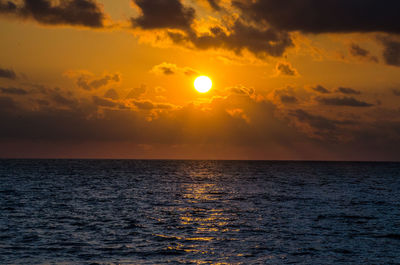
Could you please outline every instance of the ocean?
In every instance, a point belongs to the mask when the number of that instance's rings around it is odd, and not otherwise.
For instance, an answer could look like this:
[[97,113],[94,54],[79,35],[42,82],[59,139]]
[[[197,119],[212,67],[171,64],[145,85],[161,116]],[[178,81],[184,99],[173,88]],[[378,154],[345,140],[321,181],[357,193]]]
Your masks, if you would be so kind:
[[216,161],[133,160],[0,160],[0,264],[400,264],[400,163],[333,162]]

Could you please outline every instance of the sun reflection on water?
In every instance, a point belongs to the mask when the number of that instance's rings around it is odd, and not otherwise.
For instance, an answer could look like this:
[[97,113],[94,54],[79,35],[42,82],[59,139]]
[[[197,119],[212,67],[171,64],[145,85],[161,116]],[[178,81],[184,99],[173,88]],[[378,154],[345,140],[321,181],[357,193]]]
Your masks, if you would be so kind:
[[218,167],[218,164],[213,164],[208,161],[202,166],[197,165],[192,167],[187,166],[180,168],[180,172],[181,178],[176,183],[175,189],[168,191],[174,199],[173,203],[168,207],[160,205],[159,209],[168,216],[162,214],[158,223],[167,225],[168,229],[158,230],[162,233],[152,235],[165,244],[163,250],[175,254],[186,253],[182,259],[173,259],[182,263],[199,264],[211,264],[206,260],[212,257],[216,258],[218,262],[214,259],[213,264],[236,264],[231,262],[225,263],[228,258],[233,256],[242,257],[245,253],[240,252],[240,248],[225,249],[223,257],[219,251],[220,245],[241,244],[238,236],[241,232],[241,219],[238,215],[242,206],[243,201],[237,199],[237,194],[234,186],[226,185],[226,180],[221,181],[222,173]]

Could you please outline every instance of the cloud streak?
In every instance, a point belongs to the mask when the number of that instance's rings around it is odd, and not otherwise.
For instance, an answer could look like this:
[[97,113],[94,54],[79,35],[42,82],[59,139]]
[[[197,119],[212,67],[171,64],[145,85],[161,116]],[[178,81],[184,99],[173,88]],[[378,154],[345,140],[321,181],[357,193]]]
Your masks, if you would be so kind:
[[357,107],[370,107],[375,105],[373,104],[362,101],[359,100],[353,97],[316,97],[316,100],[321,104],[331,106],[338,106]]
[[342,87],[338,87],[336,90],[336,92],[344,94],[360,95],[361,93],[360,91],[350,88]]
[[185,75],[188,76],[192,76],[198,74],[199,74],[198,71],[193,69],[189,67],[179,67],[175,64],[164,62],[163,63],[156,65],[151,69],[151,72],[155,74],[172,75],[180,73]]
[[352,56],[356,57],[377,63],[379,62],[378,58],[375,56],[371,55],[371,53],[367,50],[354,43],[352,43],[349,48],[349,51]]
[[0,92],[4,94],[17,95],[25,95],[29,93],[24,89],[22,88],[12,87],[0,87]]
[[317,86],[310,88],[313,90],[319,93],[323,94],[327,94],[331,93],[330,90],[329,90],[324,87],[320,85],[317,85]]

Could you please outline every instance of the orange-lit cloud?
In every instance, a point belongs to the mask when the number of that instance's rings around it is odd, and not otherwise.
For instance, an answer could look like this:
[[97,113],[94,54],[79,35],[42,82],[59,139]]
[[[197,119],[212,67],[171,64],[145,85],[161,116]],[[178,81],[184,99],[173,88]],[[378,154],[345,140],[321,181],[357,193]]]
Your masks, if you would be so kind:
[[179,67],[175,64],[163,62],[163,63],[156,65],[152,68],[151,72],[157,74],[171,75],[179,73],[182,74],[189,76],[197,75],[199,74],[198,71],[195,70],[189,67]]

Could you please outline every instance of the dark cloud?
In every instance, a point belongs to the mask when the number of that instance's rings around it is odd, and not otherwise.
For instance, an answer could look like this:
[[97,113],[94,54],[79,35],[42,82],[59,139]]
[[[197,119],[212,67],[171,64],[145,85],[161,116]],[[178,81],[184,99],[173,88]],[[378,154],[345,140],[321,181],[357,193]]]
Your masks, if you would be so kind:
[[[38,156],[38,150],[47,157],[60,153],[65,154],[65,147],[75,149],[74,158],[94,149],[86,147],[86,143],[93,143],[92,147],[98,147],[90,155],[106,157],[120,150],[113,148],[117,145],[130,146],[122,157],[128,157],[135,152],[135,145],[147,145],[152,148],[160,144],[165,145],[167,152],[161,155],[168,157],[175,152],[175,147],[184,145],[193,154],[196,145],[209,144],[213,148],[203,154],[209,154],[218,147],[225,146],[225,154],[232,154],[232,150],[250,150],[255,155],[251,158],[274,159],[355,159],[382,159],[387,158],[400,159],[398,150],[400,141],[400,122],[377,117],[378,121],[368,123],[364,121],[340,120],[334,116],[326,117],[315,111],[296,110],[283,113],[270,101],[250,96],[233,94],[213,99],[206,107],[192,104],[179,107],[166,103],[159,103],[148,100],[129,100],[135,107],[129,109],[121,107],[120,101],[96,97],[77,100],[65,90],[44,88],[40,94],[32,94],[32,102],[41,101],[42,105],[31,108],[17,98],[0,96],[0,156],[10,156],[10,151],[18,150],[19,154]],[[67,108],[61,108],[54,100],[53,94],[58,94],[75,102],[80,102]],[[52,144],[59,152],[53,152],[47,147]],[[143,153],[137,152],[138,157],[143,157]],[[155,150],[154,155],[162,154]],[[32,143],[38,143],[34,149]],[[235,156],[243,152],[235,152]]]
[[116,74],[112,75],[106,75],[98,79],[96,79],[89,81],[86,76],[79,76],[76,82],[77,86],[89,91],[93,89],[97,89],[103,86],[105,86],[111,82],[118,82],[120,81],[120,77],[119,74]]
[[138,108],[142,110],[150,110],[154,109],[154,105],[151,101],[147,100],[140,101],[134,100],[132,101],[134,105]]
[[336,90],[336,92],[344,94],[348,94],[359,95],[362,93],[360,91],[350,88],[342,87],[338,87]]
[[363,48],[358,45],[353,43],[353,44],[350,45],[349,50],[350,54],[355,57],[362,58],[370,61],[377,62],[378,62],[378,60],[376,56],[371,55],[371,53],[367,50]]
[[233,51],[237,54],[241,55],[243,50],[247,50],[257,56],[262,57],[268,56],[279,57],[283,55],[286,49],[293,46],[292,40],[289,34],[285,32],[275,30],[270,28],[268,29],[260,28],[250,25],[244,24],[241,20],[237,20],[229,29],[229,33],[219,27],[214,27],[210,28],[210,33],[207,33],[199,35],[193,32],[186,33],[186,35],[182,33],[169,32],[168,35],[176,44],[183,44],[186,42],[190,43],[199,49],[217,49],[219,48]]
[[[15,101],[10,97],[2,96],[0,96],[0,113],[5,113],[9,111],[13,111],[16,107]],[[2,125],[4,125],[3,122]]]
[[[82,103],[68,90],[63,90],[58,87],[48,87],[43,85],[37,84],[25,84],[30,87],[29,89],[25,88],[15,87],[0,87],[0,95],[5,95],[10,96],[10,99],[14,102],[13,105],[18,104],[25,101],[27,111],[31,110],[38,106],[48,106],[54,108],[69,109],[73,109],[78,107]],[[29,97],[21,97],[21,96],[29,95]],[[26,99],[30,99],[27,103]]]
[[298,98],[296,96],[294,87],[288,86],[287,87],[278,89],[276,89],[270,94],[276,103],[276,101],[279,101],[284,104],[294,104],[299,102]]
[[166,75],[171,75],[175,73],[171,68],[164,67],[162,70],[162,72]]
[[62,93],[53,93],[55,94],[51,95],[51,99],[54,100],[52,101],[59,105],[63,105],[65,106],[72,107],[77,104],[79,103],[74,99],[61,94]]
[[102,98],[97,96],[93,96],[92,98],[95,105],[105,107],[115,107],[119,104],[114,101],[106,98]]
[[358,45],[353,43],[353,44],[350,45],[350,53],[354,56],[366,57],[367,56],[370,54],[369,51],[363,48],[362,48]]
[[[83,100],[72,108],[61,108],[49,98],[39,100],[44,103],[38,108],[27,108],[21,103],[16,104],[11,97],[0,97],[0,123],[3,127],[0,131],[0,143],[11,139],[17,141],[41,141],[54,142],[58,145],[67,142],[82,143],[82,141],[130,141],[134,143],[141,144],[162,142],[165,143],[173,142],[175,137],[180,134],[181,129],[176,121],[164,117],[159,121],[150,122],[147,118],[147,112],[144,114],[135,110],[124,107],[120,102],[94,96],[89,100]],[[159,115],[164,111],[171,110],[173,105],[166,103],[158,103],[150,102],[151,106],[157,109]]]
[[374,106],[374,104],[366,103],[368,102],[361,101],[353,97],[317,97],[316,100],[320,103],[324,105],[336,106],[340,106],[359,107],[369,107]]
[[360,0],[354,0],[350,1],[346,0],[282,0],[278,1],[274,0],[234,0],[233,5],[239,8],[245,16],[257,22],[265,22],[280,30],[293,31],[301,31],[306,33],[359,32],[377,32],[400,33],[400,19],[398,12],[400,5],[400,1]]
[[383,53],[383,58],[386,64],[394,66],[400,66],[400,41],[397,40],[393,38],[389,37],[385,36],[387,37],[381,37],[377,39],[382,43],[382,44],[384,48]]
[[[192,26],[195,16],[195,10],[190,7],[186,7],[178,0],[133,0],[142,12],[141,16],[131,19],[132,25],[146,30],[159,29],[166,29],[168,36],[174,43],[200,49],[224,49],[233,51],[240,56],[243,50],[247,50],[252,53],[260,57],[270,56],[279,57],[283,55],[287,48],[292,47],[293,43],[290,35],[286,32],[271,28],[267,28],[263,25],[257,25],[250,23],[245,23],[243,19],[237,18],[232,25],[222,28],[218,26],[210,27],[208,33],[198,33]],[[219,8],[218,1],[209,1],[209,3],[214,9]],[[181,32],[167,30],[169,29],[180,29]],[[173,73],[166,69],[166,73]]]
[[132,25],[135,27],[139,27],[145,29],[162,29],[164,28],[189,30],[195,16],[195,10],[192,8],[183,6],[179,0],[132,0],[142,11],[142,15],[136,18],[131,18]]
[[0,1],[0,14],[4,13],[8,13],[15,12],[17,9],[17,5],[12,1]]
[[96,89],[101,87],[107,85],[109,81],[119,82],[120,78],[118,74],[114,74],[113,76],[109,75],[107,75],[104,77],[100,79],[94,80],[90,82],[89,86]]
[[254,94],[255,92],[254,88],[250,88],[243,86],[234,86],[236,87],[232,87],[228,88],[228,91],[232,94],[243,95],[250,96]]
[[23,0],[21,5],[18,3],[21,1],[12,0],[0,2],[0,14],[5,14],[14,15],[21,18],[28,18],[33,19],[42,24],[53,25],[66,25],[81,26],[97,28],[103,27],[103,21],[105,16],[101,8],[97,2],[93,0],[63,0],[56,2],[49,0]]
[[0,78],[15,79],[16,79],[16,75],[14,71],[13,70],[0,68]]
[[119,98],[119,96],[116,90],[114,89],[110,89],[106,91],[104,95],[105,98],[108,98],[114,100],[118,100]]
[[324,87],[320,85],[315,86],[317,87],[312,87],[312,91],[313,90],[320,93],[325,94],[331,93],[330,92],[330,91]]
[[186,76],[190,76],[197,75],[200,74],[195,70],[188,67],[185,67],[183,72]]
[[395,96],[400,96],[400,89],[393,89],[392,91]]
[[162,63],[153,67],[152,70],[152,72],[160,74],[171,75],[175,74],[178,69],[176,65],[164,62],[165,63]]
[[172,109],[173,107],[173,105],[166,103],[155,103],[149,100],[132,100],[132,102],[138,109],[143,110],[163,109]]
[[295,96],[287,95],[280,95],[280,99],[282,103],[286,103],[290,104],[297,103],[298,101],[296,97]]
[[290,115],[296,117],[300,122],[304,122],[308,124],[312,127],[320,131],[331,131],[337,129],[338,124],[339,125],[350,125],[355,124],[355,122],[347,120],[343,121],[331,119],[318,115],[310,114],[309,112],[299,109],[293,111],[292,112],[291,110]]
[[[15,105],[8,113],[0,112],[0,120],[3,125],[0,134],[0,139],[27,139],[35,141],[39,140],[54,141],[66,141],[69,139],[76,141],[84,139],[89,139],[90,135],[95,139],[105,132],[107,128],[99,125],[96,119],[90,120],[87,115],[91,113],[86,111],[80,107],[72,109],[56,109],[46,105],[41,107],[41,109],[33,111],[27,111]],[[110,135],[104,136],[103,139],[107,139]]]
[[[42,93],[38,99],[48,102],[35,108],[26,105],[20,101],[17,106],[12,99],[0,97],[0,123],[3,127],[0,131],[0,142],[6,139],[23,140],[38,140],[62,142],[97,141],[128,141],[139,144],[150,144],[161,143],[170,144],[211,142],[209,143],[228,142],[254,141],[252,130],[240,120],[231,116],[226,112],[226,108],[232,109],[247,108],[252,111],[251,116],[254,122],[261,123],[267,128],[266,132],[258,136],[256,141],[261,141],[269,135],[276,135],[280,137],[286,133],[278,133],[272,117],[272,108],[270,103],[257,103],[246,96],[222,98],[212,103],[208,111],[190,104],[184,107],[178,107],[168,103],[153,102],[147,99],[135,100],[129,100],[135,107],[130,109],[121,107],[121,102],[96,96],[89,99],[81,99],[79,104],[66,108],[62,108],[49,97]],[[255,107],[248,106],[252,101]],[[261,110],[263,115],[258,115]],[[8,108],[7,112],[2,110]]]
[[346,143],[350,139],[353,137],[352,133],[352,129],[356,128],[360,125],[357,121],[351,120],[346,119],[342,120],[339,119],[326,117],[317,113],[312,113],[308,111],[300,109],[289,111],[289,116],[294,117],[297,121],[295,126],[300,130],[310,137],[321,140],[321,144],[331,143],[335,145]]
[[220,0],[207,0],[209,4],[214,10],[219,11],[221,10],[221,8],[219,4],[220,2]]
[[194,38],[192,41],[198,48],[224,48],[235,51],[239,55],[244,48],[257,55],[261,56],[270,55],[268,56],[281,57],[287,48],[293,46],[293,44],[289,34],[271,29],[260,29],[250,25],[246,25],[238,20],[234,24],[232,28],[230,28],[230,33],[228,36],[221,28],[214,28],[213,30],[214,36],[209,35],[205,35]]
[[128,99],[137,98],[144,94],[145,92],[146,94],[147,88],[145,85],[141,85],[140,87],[131,89],[127,96],[125,97]]
[[44,106],[49,106],[50,104],[51,103],[47,100],[41,99],[37,99],[36,101],[39,105]]
[[281,62],[276,65],[276,71],[277,75],[295,76],[297,76],[298,75],[297,70],[292,67],[291,64],[287,63],[283,63]]
[[88,82],[85,77],[79,77],[76,82],[77,86],[84,89],[89,91],[90,89],[91,91],[91,87],[88,84]]
[[157,109],[165,110],[169,110],[174,108],[177,107],[173,105],[168,103],[156,103],[155,106]]
[[187,76],[191,76],[199,74],[198,71],[195,70],[189,67],[179,67],[175,64],[164,62],[163,63],[156,65],[151,69],[151,72],[157,74],[171,75],[179,73]]
[[[61,107],[65,109],[72,109],[77,107],[80,103],[73,95],[71,91],[67,91],[63,90],[58,87],[47,87],[39,84],[35,84],[33,89],[28,92],[32,97],[39,96],[40,98],[36,100],[39,104],[46,102],[51,103],[57,107]],[[47,103],[43,105],[48,105]]]
[[28,94],[28,90],[27,92],[25,89],[14,87],[10,87],[6,88],[4,87],[0,87],[0,92],[4,94],[17,95],[24,95]]
[[54,89],[48,89],[47,92],[47,98],[57,105],[60,106],[64,106],[69,108],[73,108],[77,106],[80,103],[74,97],[69,94],[65,94],[58,89],[56,88]]

